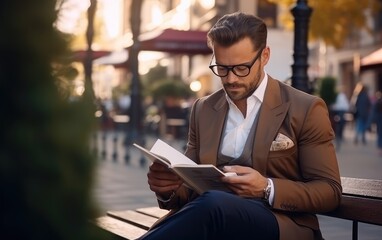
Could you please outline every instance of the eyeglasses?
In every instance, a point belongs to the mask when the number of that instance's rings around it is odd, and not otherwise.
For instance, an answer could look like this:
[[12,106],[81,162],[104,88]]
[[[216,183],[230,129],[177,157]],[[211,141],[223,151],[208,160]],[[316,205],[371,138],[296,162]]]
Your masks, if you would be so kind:
[[[250,64],[243,64],[227,66],[228,65],[217,65],[219,64],[213,65],[209,64],[211,65],[209,67],[216,76],[222,77],[226,77],[229,73],[229,71],[232,71],[236,76],[240,77],[244,77],[248,76],[252,67],[261,55],[262,52],[264,48],[262,48],[257,54]],[[212,63],[212,58],[211,61]]]

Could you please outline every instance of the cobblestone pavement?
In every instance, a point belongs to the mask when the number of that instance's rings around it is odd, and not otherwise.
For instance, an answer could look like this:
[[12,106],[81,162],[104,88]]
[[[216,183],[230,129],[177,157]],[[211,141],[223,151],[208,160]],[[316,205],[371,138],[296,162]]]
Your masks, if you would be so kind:
[[[99,151],[100,158],[97,170],[96,181],[94,192],[96,198],[99,203],[101,210],[101,215],[104,215],[107,210],[124,210],[157,205],[154,194],[148,188],[146,175],[148,166],[148,162],[142,162],[142,155],[135,149],[126,149],[123,144],[124,136],[122,133],[118,133],[108,132],[102,140],[103,135],[98,137],[97,151]],[[366,145],[361,144],[355,145],[352,140],[354,133],[351,125],[346,127],[345,135],[345,139],[341,147],[337,152],[341,176],[352,177],[378,179],[382,179],[382,157],[378,155],[376,147],[376,135],[368,132]],[[320,225],[324,236],[326,240],[347,240],[351,239],[352,221],[336,219],[324,216],[319,216]],[[382,227],[368,224],[359,223],[359,240],[380,240],[382,235]],[[168,139],[164,139],[178,149],[182,151],[185,143],[181,141]],[[155,140],[154,136],[146,138],[146,146],[151,147]],[[129,161],[125,161],[127,154]]]

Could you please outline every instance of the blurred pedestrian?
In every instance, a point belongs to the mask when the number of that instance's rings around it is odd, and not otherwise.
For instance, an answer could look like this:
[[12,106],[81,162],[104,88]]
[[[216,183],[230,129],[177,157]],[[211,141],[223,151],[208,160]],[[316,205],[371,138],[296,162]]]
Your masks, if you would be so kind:
[[353,110],[355,121],[355,130],[354,143],[357,144],[360,139],[364,145],[365,143],[366,145],[366,132],[370,113],[371,107],[371,101],[368,94],[368,88],[367,86],[360,83],[355,87],[355,89],[353,94],[354,96],[354,105]]
[[336,101],[335,102],[331,107],[331,111],[333,112],[334,118],[334,122],[335,126],[334,128],[336,136],[336,148],[339,149],[343,140],[343,133],[346,123],[345,114],[349,111],[349,107],[350,107],[349,101],[345,93],[340,89],[336,97]]
[[372,126],[370,125],[372,124],[376,124],[377,142],[378,153],[381,157],[382,155],[382,92],[378,91],[376,94],[376,100],[372,106],[371,112],[370,115],[368,127]]

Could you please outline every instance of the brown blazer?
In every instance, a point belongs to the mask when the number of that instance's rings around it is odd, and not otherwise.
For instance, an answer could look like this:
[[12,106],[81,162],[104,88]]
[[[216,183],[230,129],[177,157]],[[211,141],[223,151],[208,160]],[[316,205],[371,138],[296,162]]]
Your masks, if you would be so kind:
[[[279,81],[269,77],[262,106],[260,112],[252,153],[253,167],[263,175],[272,179],[274,184],[274,202],[270,207],[278,220],[280,232],[280,239],[322,239],[317,218],[314,214],[332,210],[339,205],[342,191],[338,166],[335,149],[332,143],[334,136],[329,119],[326,105],[322,99],[299,91]],[[194,103],[191,113],[189,134],[186,155],[198,163],[209,164],[216,164],[219,146],[225,119],[228,109],[228,104],[225,98],[225,91],[221,89],[209,96],[199,99]],[[160,207],[168,209],[178,209],[196,195],[185,188],[177,190],[177,197],[165,204],[159,202]],[[279,151],[270,151],[271,144],[279,132],[293,140],[294,146],[288,149]],[[306,233],[311,234],[308,228],[313,229],[315,236],[304,235]]]

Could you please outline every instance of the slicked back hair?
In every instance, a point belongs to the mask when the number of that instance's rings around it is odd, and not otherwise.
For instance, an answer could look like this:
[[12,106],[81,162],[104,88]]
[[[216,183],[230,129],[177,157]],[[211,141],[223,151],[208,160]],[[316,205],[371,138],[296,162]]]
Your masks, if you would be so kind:
[[249,37],[252,43],[255,51],[266,46],[267,38],[267,29],[266,25],[263,20],[253,15],[240,12],[236,12],[234,13],[225,15],[217,21],[215,25],[211,28],[207,35],[207,42],[209,47],[213,50],[214,43],[226,47],[228,47],[247,37]]

